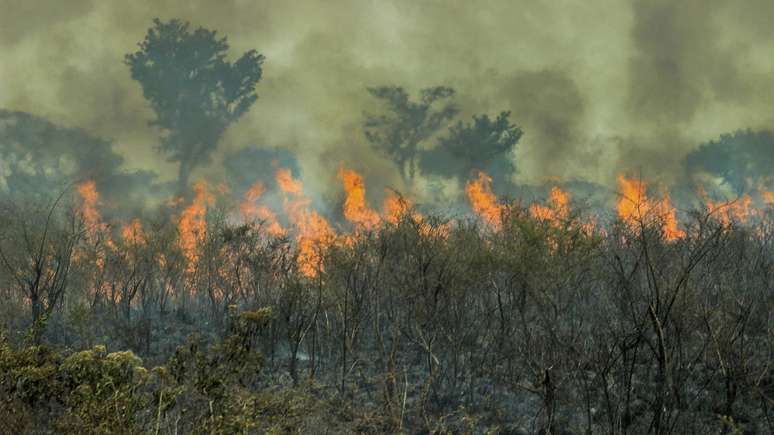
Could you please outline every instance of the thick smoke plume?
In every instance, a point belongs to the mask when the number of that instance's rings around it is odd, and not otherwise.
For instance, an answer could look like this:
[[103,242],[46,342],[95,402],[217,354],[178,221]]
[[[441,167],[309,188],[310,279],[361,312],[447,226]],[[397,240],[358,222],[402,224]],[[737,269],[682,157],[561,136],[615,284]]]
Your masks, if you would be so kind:
[[[316,197],[337,199],[336,169],[342,162],[362,172],[379,202],[383,185],[412,192],[423,202],[462,195],[462,187],[434,179],[420,169],[415,181],[407,184],[394,165],[370,145],[363,133],[363,113],[378,110],[367,88],[401,85],[411,96],[430,86],[443,85],[455,89],[454,103],[462,111],[452,122],[510,110],[512,123],[523,129],[524,135],[502,166],[515,193],[522,184],[541,185],[558,179],[615,191],[617,173],[623,171],[672,184],[686,182],[686,170],[729,174],[729,170],[710,167],[698,146],[739,129],[765,130],[771,128],[772,66],[769,55],[774,49],[771,26],[774,4],[759,1],[745,3],[644,1],[559,2],[490,2],[485,6],[468,2],[342,1],[333,6],[328,3],[163,1],[146,4],[82,1],[70,2],[0,2],[0,43],[5,57],[0,67],[0,107],[60,129],[75,129],[112,143],[108,164],[98,164],[102,173],[131,178],[141,170],[141,184],[171,182],[179,177],[179,163],[166,161],[157,152],[165,133],[153,124],[154,112],[122,59],[135,51],[157,16],[163,21],[177,18],[228,36],[230,62],[253,49],[266,56],[257,103],[222,134],[208,164],[194,167],[191,177],[224,180],[234,177],[230,159],[247,149],[283,149],[297,158],[298,171]],[[75,171],[62,169],[62,174],[83,176],[101,154],[84,145],[73,154]],[[17,142],[30,152],[46,140],[34,134],[20,142],[5,128],[2,147],[11,151]],[[767,161],[752,148],[733,159],[735,178],[746,161]],[[4,151],[3,180],[26,155]],[[128,189],[134,182],[107,183],[104,189]],[[264,167],[253,172],[255,179],[271,179]],[[432,149],[436,141],[430,139],[421,149]]]

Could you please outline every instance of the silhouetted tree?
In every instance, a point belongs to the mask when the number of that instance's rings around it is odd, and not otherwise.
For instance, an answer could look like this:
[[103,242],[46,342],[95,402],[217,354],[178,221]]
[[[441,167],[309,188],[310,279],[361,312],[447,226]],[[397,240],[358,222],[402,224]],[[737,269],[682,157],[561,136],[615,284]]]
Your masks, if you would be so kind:
[[392,159],[398,166],[405,181],[413,180],[415,173],[415,162],[419,145],[430,137],[459,112],[454,103],[446,102],[441,108],[434,107],[455,94],[452,88],[439,86],[421,90],[419,101],[411,101],[409,95],[402,87],[387,86],[367,89],[369,93],[387,104],[387,112],[380,115],[365,114],[364,132],[372,146]]
[[720,178],[724,184],[731,186],[737,194],[741,194],[750,189],[754,189],[758,183],[763,181],[770,176],[771,168],[774,164],[774,135],[768,131],[754,131],[747,129],[721,135],[718,140],[714,140],[700,145],[697,149],[688,154],[684,161],[684,166],[690,175],[700,171]]
[[25,202],[30,200],[45,201],[51,191],[57,191],[64,185],[73,180],[94,180],[100,185],[100,193],[107,202],[116,204],[119,208],[114,210],[118,215],[146,203],[148,192],[158,192],[165,189],[157,183],[156,173],[148,170],[137,170],[127,171],[124,167],[125,159],[115,148],[111,141],[93,135],[79,128],[64,127],[39,116],[27,113],[0,109],[0,175],[0,196],[10,196],[14,201]]
[[[508,158],[508,154],[513,151],[523,133],[521,129],[509,121],[510,112],[503,111],[494,119],[490,119],[488,115],[473,116],[473,123],[464,123],[460,121],[449,128],[448,135],[439,138],[437,146],[433,149],[423,153],[420,160],[420,166],[423,171],[447,177],[468,177],[473,169],[484,170],[501,175],[510,175],[515,169]],[[499,163],[499,167],[492,171],[494,165]]]
[[186,190],[190,174],[197,165],[206,162],[226,128],[242,116],[256,100],[255,85],[261,80],[264,57],[253,50],[248,51],[233,63],[225,60],[229,46],[225,37],[216,38],[216,32],[200,27],[190,32],[189,23],[174,19],[165,23],[155,18],[154,25],[148,31],[137,52],[126,55],[125,62],[131,69],[132,78],[141,84],[144,95],[157,115],[153,124],[161,128],[164,133],[160,149],[167,154],[170,160],[179,162],[179,184],[181,191]]

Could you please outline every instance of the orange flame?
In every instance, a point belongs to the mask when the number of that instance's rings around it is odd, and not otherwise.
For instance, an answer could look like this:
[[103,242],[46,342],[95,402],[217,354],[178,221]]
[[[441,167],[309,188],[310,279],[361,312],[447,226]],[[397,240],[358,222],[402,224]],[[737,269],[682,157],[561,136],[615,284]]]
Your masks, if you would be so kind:
[[768,190],[762,185],[758,186],[758,190],[760,194],[763,201],[766,205],[771,207],[774,206],[774,192],[772,192]]
[[479,170],[477,179],[469,181],[465,186],[465,190],[469,201],[475,213],[495,229],[499,229],[502,223],[502,215],[504,208],[498,201],[492,190],[492,179],[485,173]]
[[289,169],[285,168],[278,168],[276,171],[276,180],[279,186],[282,191],[288,194],[298,195],[302,195],[302,184],[300,180],[293,179],[292,175]]
[[338,173],[338,177],[342,181],[346,195],[345,201],[343,207],[343,212],[346,219],[354,224],[359,228],[370,230],[378,226],[381,220],[377,212],[369,208],[366,202],[365,191],[365,186],[361,176],[355,171],[351,169],[347,169],[341,164]]
[[194,183],[194,197],[191,204],[182,211],[178,224],[179,238],[178,243],[187,261],[187,266],[186,271],[192,274],[195,270],[200,257],[199,247],[206,235],[206,215],[207,207],[214,205],[214,197],[209,193],[207,184],[202,181]]
[[[384,220],[392,224],[397,224],[403,216],[405,216],[409,211],[412,205],[410,201],[391,189],[385,189],[385,196],[383,205],[384,215]],[[421,215],[415,213],[414,217],[421,221]]]
[[142,225],[139,219],[135,218],[129,223],[122,226],[121,232],[122,238],[126,243],[134,245],[141,245],[145,243],[145,236],[143,230]]
[[96,188],[96,183],[92,180],[88,180],[77,185],[77,189],[82,201],[82,207],[81,212],[84,220],[87,227],[87,231],[90,236],[94,236],[98,232],[104,229],[101,216],[96,206],[99,204],[99,194]]
[[538,220],[550,222],[554,225],[558,225],[569,217],[570,213],[569,205],[570,201],[569,194],[557,186],[552,188],[549,195],[548,206],[537,204],[533,204],[529,207],[529,211],[532,217]]
[[279,236],[283,235],[287,232],[280,224],[275,214],[267,206],[259,206],[256,203],[265,192],[264,184],[259,181],[249,188],[239,206],[242,216],[244,220],[259,219],[265,223],[267,233],[273,236]]
[[[284,207],[290,221],[295,226],[297,243],[299,251],[297,260],[301,273],[308,277],[315,277],[321,269],[322,251],[324,249],[335,241],[336,234],[325,219],[314,210],[309,207],[311,201],[303,194],[301,180],[294,180],[289,170],[285,168],[277,168],[276,173],[276,179],[280,188],[285,194]],[[287,197],[292,194],[293,200]]]
[[562,219],[565,219],[569,216],[570,212],[569,206],[570,202],[569,194],[558,187],[552,188],[549,198],[549,201],[553,210],[554,210],[557,216]]
[[[734,201],[715,201],[711,200],[703,189],[699,189],[699,194],[703,197],[708,213],[717,217],[722,225],[726,226],[730,225],[732,221],[747,222],[748,218],[752,215],[752,199],[750,195],[746,194]],[[767,201],[766,196],[762,191],[763,200]]]
[[621,196],[617,204],[618,215],[629,227],[637,231],[641,223],[660,223],[662,232],[666,241],[672,241],[685,237],[685,232],[678,228],[675,210],[672,206],[670,196],[665,191],[661,201],[652,201],[647,197],[645,184],[642,180],[628,179],[623,175],[619,173],[618,182]]
[[97,208],[100,202],[98,191],[96,189],[96,183],[92,180],[88,180],[77,185],[76,188],[82,203],[81,214],[85,223],[87,240],[94,243],[100,240],[104,241],[104,245],[96,246],[95,257],[95,265],[99,271],[104,268],[106,260],[106,254],[104,247],[115,249],[115,245],[107,233],[107,225],[102,222],[102,218]]
[[335,241],[336,234],[325,219],[314,210],[307,210],[298,215],[296,223],[298,232],[297,237],[297,241],[299,248],[299,254],[298,261],[300,266],[300,270],[306,277],[315,277],[321,268],[322,253],[320,252]]

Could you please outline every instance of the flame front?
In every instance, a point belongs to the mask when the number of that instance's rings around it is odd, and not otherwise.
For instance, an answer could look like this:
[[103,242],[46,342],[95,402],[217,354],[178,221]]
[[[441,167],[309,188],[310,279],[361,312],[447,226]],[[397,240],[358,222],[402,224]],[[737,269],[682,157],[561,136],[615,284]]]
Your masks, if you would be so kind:
[[145,234],[144,236],[142,225],[139,219],[135,218],[129,223],[124,225],[121,230],[122,239],[123,239],[125,243],[133,245],[141,245],[145,243]]
[[[707,213],[719,220],[722,225],[726,226],[730,225],[733,221],[745,223],[753,213],[752,208],[753,199],[750,195],[746,194],[732,201],[716,201],[712,200],[703,188],[699,188],[698,193],[703,199]],[[759,189],[764,203],[768,203],[767,191]],[[773,194],[770,199],[774,199]]]
[[280,224],[275,213],[268,207],[256,204],[257,202],[265,192],[265,186],[259,181],[249,188],[239,206],[243,220],[248,221],[254,219],[258,219],[264,223],[267,233],[273,236],[280,236],[286,234],[286,231]]
[[346,219],[354,224],[359,229],[371,230],[375,228],[379,225],[381,220],[379,214],[368,206],[366,202],[365,187],[362,177],[354,170],[348,169],[341,165],[338,172],[338,177],[342,181],[346,196],[343,207],[343,212]]
[[492,190],[492,178],[485,173],[479,170],[477,179],[469,181],[464,188],[469,201],[475,213],[496,230],[500,228],[502,223],[502,216],[504,207],[498,203],[495,195]]
[[[410,210],[412,205],[410,201],[398,193],[391,189],[385,189],[385,195],[383,204],[384,220],[394,225],[398,223]],[[414,213],[413,217],[416,219],[421,221],[422,217],[419,213]]]
[[207,225],[206,218],[207,207],[214,205],[214,196],[209,193],[207,183],[200,181],[194,184],[194,196],[191,204],[186,208],[182,212],[178,222],[178,226],[179,238],[178,243],[187,261],[187,266],[186,270],[189,274],[194,272],[200,258],[200,247],[206,236]]
[[82,206],[81,211],[87,230],[87,234],[92,237],[105,228],[101,216],[97,208],[99,201],[99,194],[96,188],[96,183],[92,180],[88,180],[77,185],[77,192],[81,198]]
[[[371,208],[366,201],[366,188],[362,176],[357,172],[342,165],[338,168],[338,177],[344,188],[343,216],[354,226],[352,233],[339,235],[324,217],[312,207],[312,200],[304,193],[302,180],[295,179],[289,168],[276,167],[275,176],[288,226],[281,225],[277,215],[268,207],[259,203],[266,192],[265,184],[257,182],[248,189],[237,207],[243,221],[259,218],[265,225],[260,228],[270,235],[286,235],[291,233],[298,251],[297,262],[299,272],[308,277],[315,277],[321,272],[325,250],[334,244],[354,244],[363,234],[362,230],[376,230],[387,224],[398,224],[404,217],[409,217],[423,236],[449,237],[454,221],[437,224],[413,210],[411,201],[392,190],[386,188],[382,214]],[[616,205],[618,215],[626,225],[636,231],[643,225],[658,225],[665,240],[671,241],[684,237],[686,233],[679,227],[669,194],[665,191],[657,201],[648,197],[645,182],[619,175],[618,182],[621,196]],[[205,182],[196,182],[193,187],[194,194],[188,205],[177,213],[178,236],[176,242],[180,250],[186,274],[194,277],[201,259],[202,251],[208,228],[206,212],[216,202],[212,192],[228,193],[228,186],[221,185],[211,189]],[[551,189],[545,204],[532,204],[526,210],[531,218],[548,224],[548,238],[556,237],[554,229],[580,229],[585,235],[595,232],[595,221],[584,222],[570,211],[570,194],[556,186]],[[103,269],[107,249],[121,249],[110,240],[110,234],[98,210],[99,196],[94,181],[87,181],[76,186],[81,202],[83,220],[87,226],[87,238],[99,243],[96,253],[96,270]],[[492,231],[501,231],[506,208],[493,193],[491,176],[479,171],[474,178],[466,183],[465,192],[473,210]],[[735,219],[744,221],[751,214],[752,198],[746,195],[736,202],[714,202],[705,198],[706,207],[725,223]],[[139,246],[148,242],[140,220],[135,219],[121,226],[120,234],[125,246]],[[774,194],[759,186],[759,200],[774,206]],[[548,240],[554,250],[560,247],[560,238]],[[183,205],[182,199],[176,199],[171,205]],[[159,258],[160,265],[165,264],[167,259]]]
[[774,207],[774,192],[772,192],[768,190],[762,185],[761,184],[758,188],[759,193],[764,203],[765,204],[770,207]]
[[276,172],[277,184],[285,195],[284,204],[285,211],[289,219],[296,229],[296,240],[299,252],[297,260],[301,273],[308,277],[315,277],[322,268],[322,251],[336,240],[336,234],[328,223],[326,219],[310,208],[311,201],[303,194],[301,181],[293,179],[292,175],[287,168],[278,168]]
[[299,196],[302,195],[302,184],[300,180],[295,180],[292,175],[290,170],[286,168],[278,168],[276,171],[276,181],[281,190],[286,193]]
[[672,241],[685,237],[685,232],[679,228],[675,210],[672,206],[670,196],[665,191],[660,201],[652,201],[647,197],[645,184],[642,180],[626,178],[623,174],[618,174],[618,180],[620,195],[617,205],[617,211],[620,218],[634,231],[638,231],[641,224],[659,223],[664,237],[667,241]]
[[560,225],[563,221],[567,220],[570,214],[570,207],[569,209],[570,199],[569,194],[557,186],[551,189],[548,201],[548,206],[537,204],[533,204],[529,207],[529,211],[532,217],[536,219],[549,222],[553,225]]

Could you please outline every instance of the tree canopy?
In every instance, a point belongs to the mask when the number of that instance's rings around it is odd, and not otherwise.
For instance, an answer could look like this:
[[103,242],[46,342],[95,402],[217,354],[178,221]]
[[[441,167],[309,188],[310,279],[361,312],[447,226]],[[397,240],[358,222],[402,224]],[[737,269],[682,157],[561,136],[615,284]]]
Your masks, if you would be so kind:
[[448,129],[448,133],[438,139],[436,147],[423,153],[420,162],[420,167],[424,173],[434,174],[450,178],[456,177],[467,178],[476,169],[494,173],[505,172],[509,175],[515,170],[507,155],[514,150],[523,133],[522,129],[509,121],[510,112],[504,110],[494,120],[486,114],[472,116],[473,122],[466,123],[459,121]]
[[145,97],[155,112],[156,120],[152,123],[161,128],[164,135],[159,149],[168,155],[169,161],[180,162],[179,181],[181,191],[186,189],[191,171],[197,166],[208,161],[225,129],[248,111],[257,98],[255,87],[262,77],[262,65],[265,57],[254,50],[249,50],[233,63],[225,58],[229,48],[226,37],[217,38],[215,31],[201,27],[191,30],[189,23],[175,19],[165,22],[155,19],[144,40],[139,43],[139,50],[125,56],[125,62],[130,68],[132,78],[140,83]]
[[412,101],[409,95],[402,87],[390,86],[368,88],[369,93],[386,104],[386,111],[379,115],[365,114],[364,133],[373,147],[394,161],[398,167],[404,181],[412,181],[415,175],[416,159],[420,145],[434,134],[458,113],[456,105],[447,100],[455,94],[452,88],[440,86],[421,89],[418,101]]
[[700,145],[697,149],[687,155],[684,162],[685,167],[689,174],[701,172],[720,178],[724,184],[731,186],[738,195],[755,188],[757,184],[766,181],[771,173],[771,169],[774,165],[774,135],[768,131],[755,131],[747,129],[721,135],[718,140],[714,140]]

